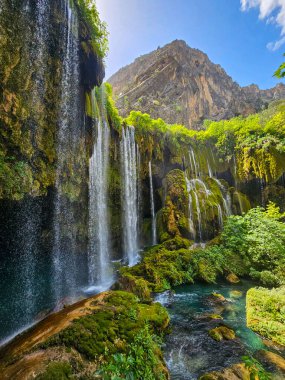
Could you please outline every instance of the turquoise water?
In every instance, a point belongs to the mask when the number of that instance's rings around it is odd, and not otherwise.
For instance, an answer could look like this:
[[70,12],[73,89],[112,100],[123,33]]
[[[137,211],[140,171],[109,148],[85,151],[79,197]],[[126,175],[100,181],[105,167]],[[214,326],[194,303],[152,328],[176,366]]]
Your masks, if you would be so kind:
[[[252,355],[259,350],[266,348],[258,335],[246,327],[245,295],[248,289],[255,285],[250,282],[244,281],[240,284],[233,285],[229,284],[208,285],[204,284],[186,285],[175,288],[173,292],[167,292],[157,296],[157,301],[161,302],[168,310],[171,317],[172,331],[167,337],[164,352],[165,358],[171,374],[171,378],[175,380],[193,380],[205,373],[216,370],[220,370],[235,363],[240,363],[242,355]],[[215,342],[208,334],[209,330],[220,325],[226,325],[235,331],[237,339],[227,341]],[[227,300],[224,304],[211,302],[209,298],[212,292],[221,293]],[[223,320],[211,319],[208,314],[217,314],[222,316]]]

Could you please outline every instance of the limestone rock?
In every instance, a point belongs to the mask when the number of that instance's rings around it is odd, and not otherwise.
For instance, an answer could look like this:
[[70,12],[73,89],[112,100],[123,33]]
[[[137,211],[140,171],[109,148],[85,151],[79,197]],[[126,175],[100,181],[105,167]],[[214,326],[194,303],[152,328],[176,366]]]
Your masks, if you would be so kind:
[[270,101],[285,98],[285,86],[281,83],[269,90],[261,90],[255,85],[241,87],[229,77],[222,67],[211,62],[206,54],[199,50],[190,48],[184,41],[176,40],[150,53],[137,58],[133,63],[121,69],[108,80],[113,87],[120,113],[125,116],[133,109],[148,113],[154,118],[160,117],[169,123],[180,123],[190,128],[199,128],[204,119],[220,120],[230,118],[239,115],[247,115],[259,111]]

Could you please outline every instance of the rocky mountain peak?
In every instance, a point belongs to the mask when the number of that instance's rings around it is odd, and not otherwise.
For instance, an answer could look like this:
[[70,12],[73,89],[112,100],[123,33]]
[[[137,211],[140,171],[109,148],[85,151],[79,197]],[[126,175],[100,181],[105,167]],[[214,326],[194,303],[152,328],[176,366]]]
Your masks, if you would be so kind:
[[108,80],[112,84],[114,93],[120,113],[125,116],[133,109],[148,113],[154,118],[160,117],[170,123],[181,123],[190,128],[199,128],[204,119],[218,120],[233,117],[237,115],[246,115],[259,111],[266,106],[269,101],[285,98],[285,86],[281,83],[269,90],[260,90],[258,86],[254,84],[246,87],[240,87],[225,71],[220,65],[212,63],[206,54],[200,50],[189,47],[184,40],[175,40],[170,43],[136,59],[133,63],[121,69]]

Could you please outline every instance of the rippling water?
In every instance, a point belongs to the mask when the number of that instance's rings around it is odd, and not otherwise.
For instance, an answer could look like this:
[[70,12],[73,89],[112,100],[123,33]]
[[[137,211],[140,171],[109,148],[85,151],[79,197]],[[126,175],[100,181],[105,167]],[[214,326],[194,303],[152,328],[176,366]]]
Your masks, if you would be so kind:
[[[220,370],[233,364],[241,362],[241,356],[251,354],[265,347],[259,336],[246,327],[245,295],[247,290],[254,285],[248,281],[241,284],[233,285],[229,284],[209,285],[190,285],[177,287],[174,292],[167,292],[157,296],[157,301],[166,306],[171,316],[172,328],[171,334],[167,336],[164,350],[165,358],[171,374],[171,379],[178,380],[193,380],[205,373],[216,370]],[[225,325],[233,329],[238,337],[234,340],[217,342],[208,335],[209,330],[220,325]],[[223,304],[216,304],[209,301],[209,297],[213,291],[221,294],[228,300]],[[220,314],[224,320],[211,319],[208,314]]]

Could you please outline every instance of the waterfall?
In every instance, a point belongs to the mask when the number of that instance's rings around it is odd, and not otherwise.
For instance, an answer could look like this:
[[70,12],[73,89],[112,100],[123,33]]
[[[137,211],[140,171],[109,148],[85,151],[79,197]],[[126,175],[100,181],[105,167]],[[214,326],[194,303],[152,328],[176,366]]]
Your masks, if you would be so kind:
[[202,240],[202,219],[200,206],[198,197],[196,189],[193,189],[193,192],[195,199],[196,210],[197,214],[198,228],[200,243]]
[[[220,230],[223,228],[223,220],[224,216],[229,216],[232,214],[231,197],[228,189],[224,186],[220,180],[216,178],[213,170],[208,159],[206,158],[207,174],[202,175],[202,171],[200,167],[199,161],[196,157],[195,150],[191,147],[189,150],[189,162],[190,180],[185,171],[185,177],[189,199],[188,210],[189,208],[189,229],[195,241],[202,242],[205,237],[205,232],[204,227],[207,220],[207,211],[206,206],[213,214],[214,219],[216,214]],[[219,192],[214,191],[210,185],[211,181],[215,181],[218,186]],[[213,162],[214,160],[213,151],[211,151]],[[210,178],[204,178],[208,176]]]
[[122,182],[122,196],[123,222],[124,254],[130,266],[135,265],[138,260],[138,190],[137,183],[138,179],[137,172],[137,148],[135,140],[135,132],[133,127],[127,127],[122,129],[122,137],[120,145],[121,152]]
[[72,186],[73,169],[76,165],[79,159],[79,140],[82,135],[81,122],[78,109],[79,89],[80,84],[79,79],[78,23],[78,17],[73,11],[68,1],[64,2],[67,25],[64,31],[63,41],[65,42],[63,48],[64,54],[61,87],[61,107],[59,117],[59,122],[56,147],[57,155],[56,182],[56,192],[54,204],[54,222],[53,226],[54,234],[54,239],[52,257],[53,265],[52,282],[54,297],[56,302],[67,296],[74,296],[77,288],[76,243],[76,223],[75,210],[73,206],[71,190]]
[[191,148],[190,147],[189,155],[190,165],[192,173],[194,174],[195,178],[198,178],[200,175],[200,169],[198,161],[196,160],[196,156],[193,149]]
[[220,180],[214,177],[213,178],[220,188],[222,197],[223,205],[225,212],[226,216],[230,216],[232,214],[231,205],[231,197],[229,193],[228,188],[227,190],[223,184],[222,184]]
[[189,219],[189,228],[191,233],[192,233],[194,241],[196,238],[196,233],[194,223],[194,216],[193,205],[193,201],[191,191],[193,190],[191,181],[187,178],[186,173],[185,175],[185,179],[187,188],[188,196],[188,201]]
[[213,177],[213,173],[212,169],[208,160],[207,159],[208,173],[209,177],[212,178]]
[[152,170],[151,161],[149,161],[149,171],[150,189],[150,203],[151,207],[152,225],[152,244],[155,245],[157,244],[157,240],[156,221],[155,211],[154,200],[153,181],[152,174]]
[[[107,185],[108,175],[110,130],[107,122],[104,117],[104,100],[101,100],[101,109],[97,106],[95,90],[93,90],[91,95],[92,103],[92,115],[97,115],[97,134],[93,149],[93,153],[90,159],[89,172],[89,237],[88,260],[89,284],[91,287],[95,284],[101,288],[108,288],[113,279],[109,251],[110,253],[109,240],[109,229],[107,203],[108,190]],[[102,90],[102,98],[104,96]]]
[[223,214],[222,209],[220,204],[217,204],[218,216],[218,220],[220,229],[224,228],[223,227]]
[[46,54],[48,47],[48,31],[49,25],[48,21],[49,17],[49,4],[48,0],[38,0],[36,6],[36,27],[35,40],[34,45],[32,49],[32,64],[37,67],[34,83],[35,87],[33,91],[34,102],[43,100],[45,88],[44,82],[45,80],[45,73],[47,66],[47,59]]

